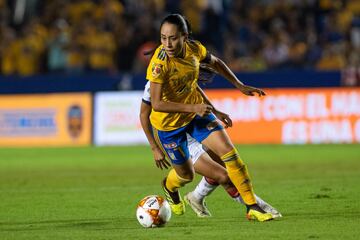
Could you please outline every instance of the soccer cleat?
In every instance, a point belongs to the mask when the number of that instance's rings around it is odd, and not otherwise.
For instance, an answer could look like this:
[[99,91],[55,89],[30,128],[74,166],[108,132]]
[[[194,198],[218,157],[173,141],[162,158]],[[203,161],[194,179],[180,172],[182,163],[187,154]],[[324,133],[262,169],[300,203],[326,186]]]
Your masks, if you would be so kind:
[[166,187],[165,183],[166,181],[166,177],[162,182],[162,187],[165,194],[165,197],[168,202],[173,213],[177,215],[183,215],[185,212],[185,204],[180,195],[179,191],[173,192],[169,191]]
[[273,216],[274,220],[276,218],[281,218],[282,216],[282,214],[277,210],[269,204],[264,201],[263,202],[259,203],[261,202],[258,203],[261,208],[267,213],[269,213]]
[[211,217],[211,213],[209,211],[207,207],[204,199],[200,200],[200,201],[195,198],[192,192],[190,192],[184,196],[184,199],[186,203],[190,206],[197,215],[199,217]]
[[268,221],[273,219],[273,217],[271,213],[262,213],[254,209],[250,209],[247,214],[246,216],[248,220],[256,220],[260,222]]

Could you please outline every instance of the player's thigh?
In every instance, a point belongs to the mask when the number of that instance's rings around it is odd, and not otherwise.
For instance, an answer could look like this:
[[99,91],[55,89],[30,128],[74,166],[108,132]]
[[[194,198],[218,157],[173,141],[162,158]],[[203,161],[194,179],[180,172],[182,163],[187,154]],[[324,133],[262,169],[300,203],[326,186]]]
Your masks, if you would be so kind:
[[208,115],[203,117],[196,116],[191,123],[189,128],[190,130],[189,134],[195,139],[200,142],[208,148],[212,150],[216,155],[222,156],[227,153],[231,151],[233,148],[231,141],[223,127],[218,121],[213,113]]
[[195,172],[203,176],[213,179],[219,183],[221,184],[225,183],[229,181],[226,169],[218,163],[212,160],[209,155],[205,152],[199,158],[195,163],[194,166]]
[[176,164],[172,163],[172,166],[178,175],[182,178],[189,180],[193,180],[194,176],[194,167],[192,162],[191,159],[188,160],[180,164]]
[[211,134],[207,136],[207,138],[202,141],[202,144],[219,156],[222,156],[227,153],[231,151],[234,147],[229,137],[224,129],[223,129],[211,132]]
[[211,159],[219,164],[224,167],[225,167],[225,165],[223,161],[221,159],[219,155],[218,155],[214,152],[205,146],[203,146],[204,150],[209,155]]

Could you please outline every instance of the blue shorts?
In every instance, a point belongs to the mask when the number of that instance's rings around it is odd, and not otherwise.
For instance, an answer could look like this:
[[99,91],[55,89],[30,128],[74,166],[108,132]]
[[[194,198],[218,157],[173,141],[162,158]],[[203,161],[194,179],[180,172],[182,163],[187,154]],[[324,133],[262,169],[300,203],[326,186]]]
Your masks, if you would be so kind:
[[161,131],[153,128],[153,133],[156,140],[159,145],[161,145],[162,149],[166,154],[173,164],[181,165],[187,161],[190,157],[189,151],[188,149],[186,133],[190,135],[200,143],[209,136],[212,132],[223,129],[223,126],[219,123],[214,115],[212,114],[203,117],[197,116],[187,125],[172,131]]

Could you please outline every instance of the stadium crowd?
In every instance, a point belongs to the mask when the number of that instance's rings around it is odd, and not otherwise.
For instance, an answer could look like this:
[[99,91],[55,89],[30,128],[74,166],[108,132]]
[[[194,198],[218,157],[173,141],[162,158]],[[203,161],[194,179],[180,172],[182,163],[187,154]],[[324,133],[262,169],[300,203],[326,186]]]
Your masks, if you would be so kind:
[[224,59],[234,71],[257,71],[277,69],[314,69],[325,70],[360,69],[360,0],[259,0],[255,1],[237,0],[62,0],[0,0],[0,59],[2,75],[30,75],[47,72],[60,72],[76,74],[86,71],[98,71],[106,73],[144,73],[148,59],[143,55],[144,51],[154,48],[158,43],[159,21],[168,13],[180,12],[190,21],[194,38],[200,40],[210,51]]

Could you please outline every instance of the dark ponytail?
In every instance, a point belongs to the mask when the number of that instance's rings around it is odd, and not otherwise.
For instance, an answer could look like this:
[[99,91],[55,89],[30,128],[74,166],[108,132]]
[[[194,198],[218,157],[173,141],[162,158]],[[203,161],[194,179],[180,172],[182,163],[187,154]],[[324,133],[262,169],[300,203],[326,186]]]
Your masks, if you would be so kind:
[[191,39],[192,39],[192,29],[190,24],[188,20],[183,16],[184,19],[186,23],[188,31],[188,38]]
[[208,64],[206,63],[200,63],[199,69],[199,73],[198,80],[199,82],[204,84],[209,83],[211,83],[218,72]]

